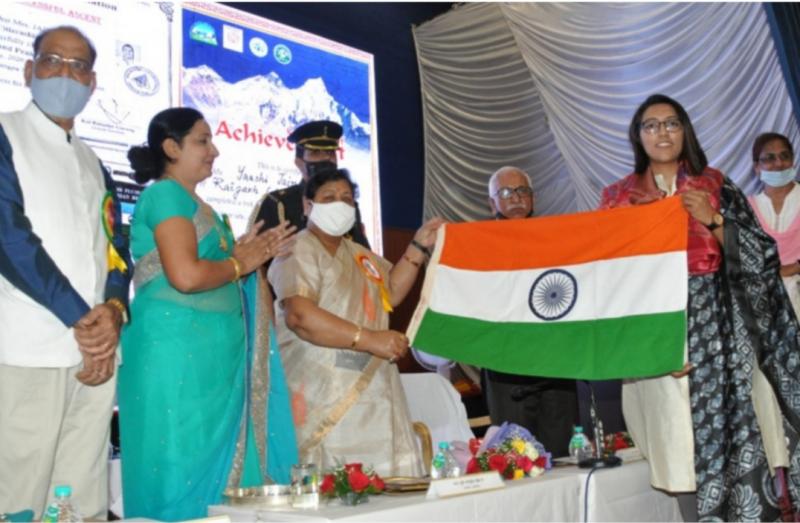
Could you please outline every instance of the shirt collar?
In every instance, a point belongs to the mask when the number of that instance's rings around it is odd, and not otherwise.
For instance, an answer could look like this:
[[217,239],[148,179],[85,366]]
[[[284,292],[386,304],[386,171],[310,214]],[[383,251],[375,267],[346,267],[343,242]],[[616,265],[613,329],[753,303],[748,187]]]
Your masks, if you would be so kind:
[[38,129],[49,139],[55,141],[63,141],[70,144],[75,130],[66,131],[51,119],[31,100],[23,112],[33,121]]

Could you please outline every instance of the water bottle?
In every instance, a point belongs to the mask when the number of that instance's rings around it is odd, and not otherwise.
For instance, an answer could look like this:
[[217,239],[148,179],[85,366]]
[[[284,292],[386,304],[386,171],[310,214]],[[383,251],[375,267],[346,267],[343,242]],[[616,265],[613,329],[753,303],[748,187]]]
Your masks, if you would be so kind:
[[432,461],[430,474],[432,479],[439,479],[447,477],[447,471],[446,469],[447,461],[444,450],[449,450],[449,444],[446,442],[439,442],[439,448]]
[[463,472],[461,466],[452,453],[448,442],[440,442],[438,451],[432,460],[431,469],[431,479],[437,479],[457,477],[461,476]]
[[578,462],[582,461],[582,460],[591,458],[593,455],[593,451],[591,443],[583,432],[583,428],[580,426],[575,426],[574,431],[569,443],[569,455]]
[[62,486],[56,486],[54,490],[55,498],[54,502],[48,506],[45,513],[42,518],[42,522],[82,522],[83,520],[75,504],[71,499],[72,490],[70,486],[60,485]]
[[[453,478],[460,477],[463,472],[461,466],[450,449],[448,442],[442,442],[439,449],[443,452],[445,460],[445,467],[446,473],[444,477]],[[446,447],[442,448],[442,443]]]

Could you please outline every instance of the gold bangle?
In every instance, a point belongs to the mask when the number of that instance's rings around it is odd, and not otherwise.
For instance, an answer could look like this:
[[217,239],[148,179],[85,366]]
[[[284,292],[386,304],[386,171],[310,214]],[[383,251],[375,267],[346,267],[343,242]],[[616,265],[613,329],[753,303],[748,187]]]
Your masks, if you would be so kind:
[[362,326],[358,325],[351,344],[350,348],[355,351],[356,345],[360,339],[362,331]]
[[235,282],[236,282],[240,279],[241,275],[241,270],[240,265],[238,261],[235,257],[232,256],[227,259],[232,263],[232,264],[234,268],[235,274],[232,280],[230,281]]
[[127,310],[125,306],[120,299],[116,298],[111,298],[106,301],[106,303],[112,306],[117,309],[120,313],[122,319],[122,323],[127,323]]

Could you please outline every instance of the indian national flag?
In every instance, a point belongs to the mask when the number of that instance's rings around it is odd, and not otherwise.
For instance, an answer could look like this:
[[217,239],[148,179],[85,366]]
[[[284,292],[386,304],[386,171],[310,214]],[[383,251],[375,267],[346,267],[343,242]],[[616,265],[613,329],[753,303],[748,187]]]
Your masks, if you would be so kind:
[[688,275],[686,254],[688,217],[677,196],[651,204],[618,209],[527,219],[448,224],[441,229],[427,272],[420,301],[407,333],[416,349],[463,362],[513,374],[584,379],[608,379],[651,376],[681,369],[684,361]]

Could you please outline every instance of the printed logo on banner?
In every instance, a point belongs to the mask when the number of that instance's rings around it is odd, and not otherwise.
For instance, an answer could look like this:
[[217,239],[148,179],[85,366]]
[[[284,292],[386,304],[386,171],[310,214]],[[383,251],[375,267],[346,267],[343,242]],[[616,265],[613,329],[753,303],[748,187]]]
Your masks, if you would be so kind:
[[159,90],[160,83],[158,78],[153,71],[141,66],[132,66],[127,69],[124,74],[124,82],[130,90],[137,94],[145,96],[151,96],[156,94]]
[[261,58],[265,57],[268,53],[268,45],[262,38],[258,37],[252,37],[249,42],[249,48],[252,54],[257,57]]
[[[180,88],[180,103],[189,104],[208,115],[213,115],[212,132],[223,158],[215,164],[214,175],[199,191],[209,203],[230,216],[234,230],[240,235],[247,227],[247,218],[261,193],[295,184],[299,175],[290,158],[286,160],[283,152],[292,146],[286,141],[287,131],[301,122],[326,116],[335,119],[341,114],[349,115],[343,122],[348,148],[340,153],[339,160],[363,174],[363,183],[377,182],[377,173],[373,173],[370,102],[371,64],[366,55],[342,53],[342,48],[334,45],[329,51],[327,41],[312,39],[302,45],[291,40],[295,30],[289,29],[268,33],[240,23],[244,18],[218,3],[213,14],[194,10],[190,1],[179,25],[184,28],[181,38],[182,61],[176,71],[180,80],[173,85]],[[371,237],[375,233],[369,228],[379,221],[374,211],[378,203],[367,197],[370,224],[365,224]],[[160,94],[168,90],[165,76],[148,62],[136,62],[153,68],[164,82]],[[220,52],[204,52],[207,42],[218,47]],[[342,67],[318,67],[329,60]],[[378,194],[370,188],[367,196]],[[300,89],[310,80],[308,89]],[[240,36],[242,52],[238,52]],[[321,114],[319,107],[326,108]]]
[[279,44],[274,47],[273,53],[274,57],[281,65],[286,65],[290,63],[292,59],[292,54],[290,50],[285,44]]
[[216,46],[218,44],[214,28],[208,22],[196,22],[191,26],[189,35],[192,40]]
[[223,24],[223,48],[238,52],[243,52],[243,30],[237,27],[225,24]]

